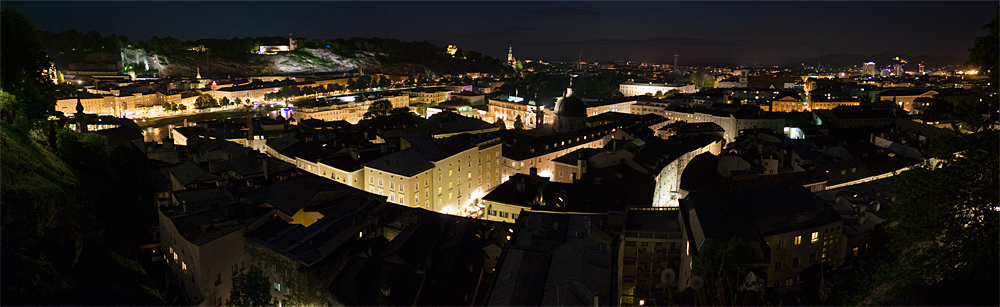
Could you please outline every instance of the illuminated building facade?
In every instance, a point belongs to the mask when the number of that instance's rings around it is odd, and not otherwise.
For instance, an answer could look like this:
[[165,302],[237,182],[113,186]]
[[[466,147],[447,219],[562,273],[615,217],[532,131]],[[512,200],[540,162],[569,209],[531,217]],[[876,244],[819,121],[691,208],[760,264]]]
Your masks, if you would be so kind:
[[437,139],[418,134],[404,136],[402,150],[374,160],[364,164],[364,185],[367,192],[388,197],[388,202],[413,207],[417,207],[448,214],[459,214],[477,204],[483,195],[500,184],[500,173],[501,145],[499,137],[484,137],[476,139],[468,139],[466,135]]
[[873,62],[868,62],[863,64],[862,73],[863,75],[867,75],[869,76],[873,75],[877,75],[878,69],[877,71],[876,64]]
[[637,306],[653,302],[658,298],[663,297],[666,291],[682,291],[687,288],[691,272],[691,257],[689,249],[688,238],[680,212],[677,208],[636,208],[628,209],[625,218],[625,223],[619,244],[618,266],[619,306]]
[[694,84],[676,84],[654,83],[651,82],[647,83],[637,83],[631,80],[620,84],[620,92],[626,96],[651,95],[660,92],[664,94],[672,90],[677,90],[683,93],[693,93],[698,92]]

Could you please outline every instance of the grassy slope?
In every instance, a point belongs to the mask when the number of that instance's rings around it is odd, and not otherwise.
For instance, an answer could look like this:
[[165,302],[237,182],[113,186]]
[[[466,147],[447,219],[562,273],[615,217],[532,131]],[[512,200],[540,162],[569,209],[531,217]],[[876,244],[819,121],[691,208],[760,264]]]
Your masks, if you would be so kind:
[[2,126],[0,131],[0,209],[3,217],[2,230],[2,275],[3,285],[0,289],[5,305],[114,305],[118,304],[137,305],[163,305],[162,301],[150,286],[149,278],[135,262],[121,257],[99,242],[101,234],[91,230],[97,221],[94,212],[79,204],[78,177],[75,169],[31,139],[26,132],[16,127]]
[[40,223],[32,230],[20,228],[7,228],[16,222],[14,216],[21,215],[16,220],[25,220],[23,214],[35,215],[39,222],[51,221],[55,218],[53,210],[66,210],[70,205],[73,197],[65,191],[75,191],[77,182],[75,172],[59,158],[29,138],[27,133],[15,127],[4,126],[0,131],[2,138],[0,142],[0,186],[3,192],[0,200],[3,204],[4,221],[2,231],[6,240],[11,235],[44,234],[46,228],[51,227],[50,223]]

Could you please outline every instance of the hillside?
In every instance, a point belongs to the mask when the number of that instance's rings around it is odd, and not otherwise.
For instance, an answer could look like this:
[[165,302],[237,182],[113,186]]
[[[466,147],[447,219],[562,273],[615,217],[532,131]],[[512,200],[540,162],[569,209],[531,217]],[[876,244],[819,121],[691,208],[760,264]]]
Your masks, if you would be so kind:
[[[508,70],[503,61],[472,51],[459,50],[455,55],[446,53],[446,48],[425,42],[405,42],[392,39],[370,38],[359,38],[328,40],[324,39],[297,39],[298,47],[295,51],[261,55],[255,53],[261,45],[287,44],[287,38],[272,37],[221,39],[205,39],[183,42],[177,39],[154,37],[148,40],[132,41],[125,37],[111,35],[104,38],[97,32],[84,33],[71,30],[58,33],[40,32],[44,49],[60,69],[66,70],[70,63],[121,63],[124,71],[131,68],[138,74],[158,74],[168,77],[193,77],[200,68],[203,77],[249,76],[312,73],[347,72],[361,70],[367,73],[382,73],[396,75],[419,75],[436,76],[469,72],[485,72],[493,74],[503,74]],[[203,47],[207,50],[191,51]]]
[[[91,193],[80,178],[80,171],[33,140],[32,134],[16,126],[6,125],[0,129],[0,209],[2,213],[2,267],[0,273],[4,282],[0,292],[5,305],[110,305],[114,304],[137,305],[163,305],[162,301],[151,280],[137,263],[123,257],[123,253],[110,246],[118,235],[105,235],[110,218],[99,207],[107,204],[86,202],[80,197],[80,193]],[[95,135],[78,138],[75,132],[62,133],[60,142],[66,151],[81,153],[80,160],[87,156],[85,152],[104,147]],[[91,198],[110,200],[105,193],[95,193]],[[110,166],[91,163],[90,168]],[[118,220],[119,224],[131,224],[124,220]]]

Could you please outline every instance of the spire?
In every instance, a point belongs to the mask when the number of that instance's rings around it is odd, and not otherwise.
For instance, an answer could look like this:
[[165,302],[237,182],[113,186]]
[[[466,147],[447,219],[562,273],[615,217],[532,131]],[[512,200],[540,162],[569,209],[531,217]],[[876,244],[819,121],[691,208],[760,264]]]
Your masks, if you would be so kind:
[[200,74],[200,68],[196,68],[197,72],[196,79],[202,79],[202,76]]
[[85,115],[84,110],[81,99],[77,93],[77,99],[78,99],[76,108],[77,112],[74,117],[77,127],[77,132],[88,132],[88,128]]
[[82,104],[81,98],[80,98],[78,94],[77,97],[78,99],[76,107],[77,114],[83,114],[84,112],[84,107]]

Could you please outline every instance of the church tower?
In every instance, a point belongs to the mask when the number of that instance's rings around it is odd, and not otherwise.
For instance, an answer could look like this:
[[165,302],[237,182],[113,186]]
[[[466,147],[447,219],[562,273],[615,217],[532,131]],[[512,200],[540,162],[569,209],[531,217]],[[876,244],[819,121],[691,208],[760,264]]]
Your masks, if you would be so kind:
[[508,56],[507,59],[508,63],[512,66],[514,65],[515,60],[512,53],[512,46],[509,46]]
[[77,125],[77,132],[82,132],[80,133],[88,132],[88,125],[86,119],[86,114],[84,113],[84,109],[81,98],[77,94],[78,102],[77,100],[76,111],[77,111],[74,116],[74,119]]

